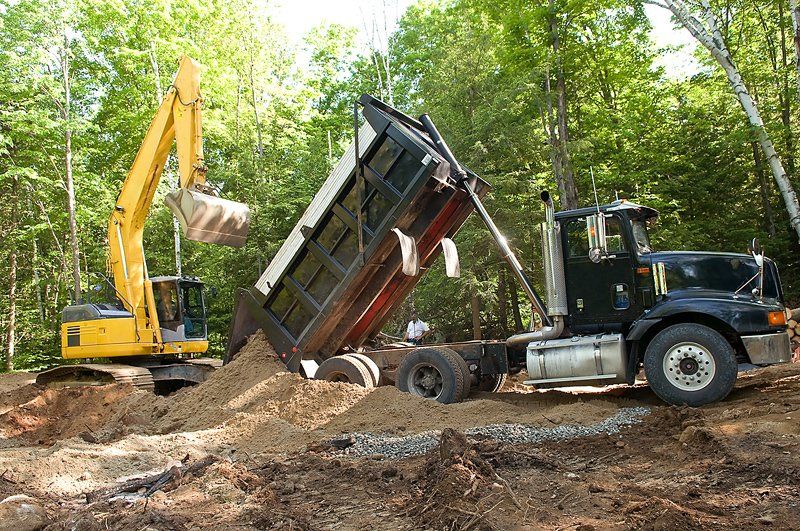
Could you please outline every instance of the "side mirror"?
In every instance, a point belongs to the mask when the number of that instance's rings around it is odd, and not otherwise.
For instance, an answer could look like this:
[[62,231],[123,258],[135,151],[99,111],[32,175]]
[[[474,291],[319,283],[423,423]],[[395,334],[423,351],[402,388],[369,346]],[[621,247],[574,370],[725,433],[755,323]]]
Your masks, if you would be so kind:
[[758,238],[753,238],[749,244],[748,248],[754,259],[759,267],[763,267],[763,252]]
[[606,230],[606,223],[605,216],[600,213],[586,217],[586,224],[588,237],[589,257],[595,263],[599,263],[603,256],[607,255]]

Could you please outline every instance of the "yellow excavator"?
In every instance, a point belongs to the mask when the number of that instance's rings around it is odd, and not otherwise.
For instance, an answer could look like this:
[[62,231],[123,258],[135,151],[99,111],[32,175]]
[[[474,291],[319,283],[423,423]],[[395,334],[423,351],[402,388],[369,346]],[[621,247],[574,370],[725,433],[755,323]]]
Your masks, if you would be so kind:
[[62,366],[40,373],[36,381],[43,384],[106,383],[130,383],[140,388],[165,392],[185,384],[202,382],[216,364],[215,360],[194,358],[208,349],[203,283],[195,277],[149,276],[143,246],[145,222],[168,157],[175,142],[179,176],[179,188],[167,195],[165,202],[180,222],[184,236],[193,240],[238,247],[246,243],[250,212],[246,205],[221,198],[215,189],[207,183],[203,155],[199,64],[183,55],[174,81],[155,115],[119,194],[108,223],[109,269],[113,276],[114,302],[106,304],[90,303],[67,306],[62,313],[61,352],[64,359],[111,358],[115,363],[86,363]]

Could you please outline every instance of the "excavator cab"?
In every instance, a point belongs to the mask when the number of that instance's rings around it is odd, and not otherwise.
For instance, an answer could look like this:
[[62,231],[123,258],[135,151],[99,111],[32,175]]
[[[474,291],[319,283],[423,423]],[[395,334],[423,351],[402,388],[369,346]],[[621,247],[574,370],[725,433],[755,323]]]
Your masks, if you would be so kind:
[[151,278],[154,299],[163,342],[174,342],[203,341],[207,339],[207,330],[205,300],[202,282],[195,277],[162,276]]

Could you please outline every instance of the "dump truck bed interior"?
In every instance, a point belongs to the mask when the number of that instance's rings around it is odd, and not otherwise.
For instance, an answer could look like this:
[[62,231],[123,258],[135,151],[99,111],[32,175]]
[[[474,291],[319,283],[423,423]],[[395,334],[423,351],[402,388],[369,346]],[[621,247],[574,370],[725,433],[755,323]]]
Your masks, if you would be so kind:
[[[442,239],[452,237],[460,228],[474,208],[467,193],[451,177],[450,165],[438,151],[420,122],[365,94],[359,101],[364,122],[357,131],[358,150],[355,141],[347,150],[254,287],[240,292],[230,332],[228,358],[240,349],[247,337],[258,329],[262,329],[290,370],[299,370],[301,359],[326,359],[349,347],[355,348],[376,335],[421,277],[421,272],[410,276],[403,272],[404,261],[400,243],[403,235],[414,239],[420,270],[425,271],[442,251]],[[488,183],[470,173],[473,188],[480,198],[489,191]],[[357,160],[361,160],[361,176]]]

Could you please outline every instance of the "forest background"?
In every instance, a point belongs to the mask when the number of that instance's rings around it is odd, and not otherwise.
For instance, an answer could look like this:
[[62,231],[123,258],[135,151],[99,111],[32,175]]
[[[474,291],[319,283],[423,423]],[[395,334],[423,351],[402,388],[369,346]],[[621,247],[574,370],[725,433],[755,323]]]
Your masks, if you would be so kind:
[[[427,0],[409,6],[391,31],[379,9],[357,21],[371,38],[364,44],[354,28],[329,23],[315,28],[297,46],[275,20],[272,5],[231,0],[0,0],[0,336],[5,368],[40,369],[58,361],[61,309],[75,299],[94,300],[106,266],[107,221],[117,194],[162,95],[169,86],[182,53],[202,63],[204,146],[209,179],[229,198],[249,204],[253,221],[247,246],[236,250],[182,240],[180,247],[182,273],[199,277],[218,294],[208,298],[211,353],[223,352],[237,289],[253,285],[352,138],[352,101],[368,92],[411,114],[429,113],[460,160],[494,186],[486,204],[537,284],[542,285],[538,224],[543,218],[538,192],[547,187],[556,193],[562,207],[593,204],[590,168],[594,173],[601,203],[620,197],[657,208],[662,215],[653,235],[656,249],[746,252],[748,239],[759,236],[768,256],[778,261],[788,301],[800,301],[800,252],[796,223],[759,135],[767,134],[791,186],[800,185],[797,148],[800,69],[797,5],[791,0],[719,0],[684,4],[703,21],[716,20],[713,43],[722,44],[761,114],[763,130],[748,119],[719,61],[704,47],[696,48],[697,72],[677,79],[664,71],[675,52],[652,42],[650,21],[641,2],[609,0]],[[472,218],[456,239],[462,262],[462,278],[447,279],[439,262],[425,276],[385,332],[398,336],[412,304],[442,339],[502,337],[529,324],[530,312],[481,223]],[[174,184],[174,168],[167,167],[146,230],[147,264],[152,275],[176,273],[172,218],[161,200]]]

